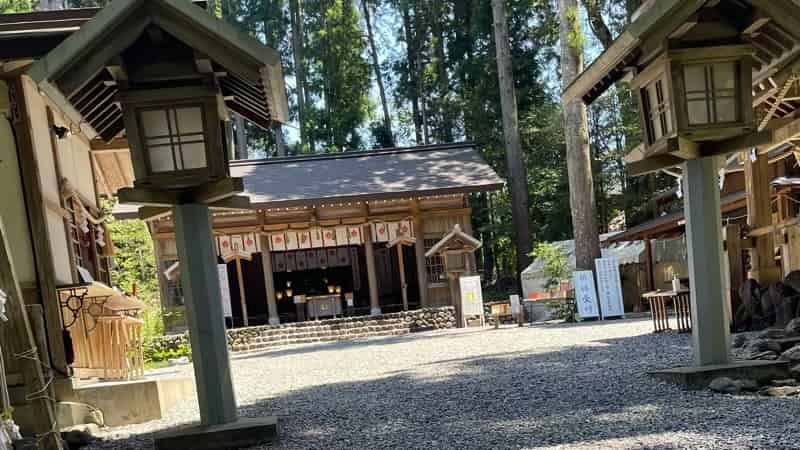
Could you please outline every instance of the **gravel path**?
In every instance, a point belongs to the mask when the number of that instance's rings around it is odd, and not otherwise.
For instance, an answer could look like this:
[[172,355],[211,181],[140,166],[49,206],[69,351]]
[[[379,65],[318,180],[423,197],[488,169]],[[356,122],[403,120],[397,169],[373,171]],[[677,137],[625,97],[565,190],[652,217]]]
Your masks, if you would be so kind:
[[[383,338],[279,349],[260,354],[236,357],[233,362],[234,379],[241,412],[245,416],[276,415],[281,417],[280,449],[455,449],[558,448],[581,449],[611,448],[800,449],[800,429],[797,425],[800,399],[761,398],[686,391],[647,377],[646,371],[687,363],[690,359],[689,335],[651,334],[652,321],[630,320],[596,324],[544,325],[532,327],[422,333],[398,338]],[[181,405],[165,420],[111,430],[104,441],[95,443],[90,449],[152,449],[151,432],[198,418],[194,400]]]

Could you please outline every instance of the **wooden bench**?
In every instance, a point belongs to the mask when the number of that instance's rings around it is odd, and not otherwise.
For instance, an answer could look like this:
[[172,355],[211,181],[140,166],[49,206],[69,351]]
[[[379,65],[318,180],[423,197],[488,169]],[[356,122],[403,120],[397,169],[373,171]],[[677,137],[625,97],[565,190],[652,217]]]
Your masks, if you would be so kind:
[[677,330],[682,333],[691,332],[692,327],[691,318],[690,292],[688,290],[672,291],[665,291],[659,290],[646,293],[642,296],[649,304],[654,326],[654,332],[660,332],[670,330],[669,317],[667,306],[671,302],[675,313],[677,324]]

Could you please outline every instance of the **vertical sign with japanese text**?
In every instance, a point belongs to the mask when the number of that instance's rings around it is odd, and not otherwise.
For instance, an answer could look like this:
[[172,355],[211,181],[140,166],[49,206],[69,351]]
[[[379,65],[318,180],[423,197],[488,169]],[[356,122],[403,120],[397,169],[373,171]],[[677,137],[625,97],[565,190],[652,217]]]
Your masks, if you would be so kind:
[[598,290],[600,301],[601,314],[603,319],[611,317],[624,317],[624,308],[620,275],[618,262],[616,258],[610,257],[606,258],[599,258],[595,260],[598,285]]
[[232,317],[232,312],[230,292],[228,275],[227,268],[227,264],[218,264],[218,275],[221,291],[221,297],[224,314],[224,317]]
[[581,320],[585,319],[598,318],[600,315],[595,287],[594,279],[592,271],[576,271],[573,275],[574,279],[575,295],[575,300],[578,314]]

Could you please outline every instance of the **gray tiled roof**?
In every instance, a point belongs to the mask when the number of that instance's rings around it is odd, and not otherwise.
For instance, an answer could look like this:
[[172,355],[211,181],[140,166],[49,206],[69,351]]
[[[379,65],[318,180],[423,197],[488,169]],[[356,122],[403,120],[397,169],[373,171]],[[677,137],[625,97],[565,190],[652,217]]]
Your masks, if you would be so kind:
[[231,163],[231,176],[244,178],[245,191],[254,206],[284,206],[308,203],[323,203],[327,201],[364,200],[483,191],[499,189],[504,182],[482,158],[473,143],[417,147],[361,152],[348,152],[300,157],[281,158],[257,161],[236,161]]

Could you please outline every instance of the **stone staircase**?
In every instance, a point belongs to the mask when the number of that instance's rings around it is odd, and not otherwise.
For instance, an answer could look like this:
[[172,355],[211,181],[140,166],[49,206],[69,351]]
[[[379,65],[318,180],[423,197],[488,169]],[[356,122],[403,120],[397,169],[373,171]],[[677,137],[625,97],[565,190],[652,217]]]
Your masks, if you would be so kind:
[[269,326],[252,327],[230,330],[228,334],[230,348],[235,353],[257,351],[287,345],[334,341],[383,336],[401,336],[417,331],[451,328],[455,327],[455,315],[452,307],[442,307],[440,308],[428,308],[411,311],[373,316],[352,317]]
[[[233,353],[258,351],[280,346],[384,336],[398,336],[420,331],[454,328],[456,324],[455,312],[453,306],[432,307],[403,312],[386,314],[378,316],[359,316],[267,326],[260,326],[232,329],[227,331],[229,348]],[[147,341],[146,346],[161,352],[175,351],[188,345],[188,334],[180,334],[163,336]]]

